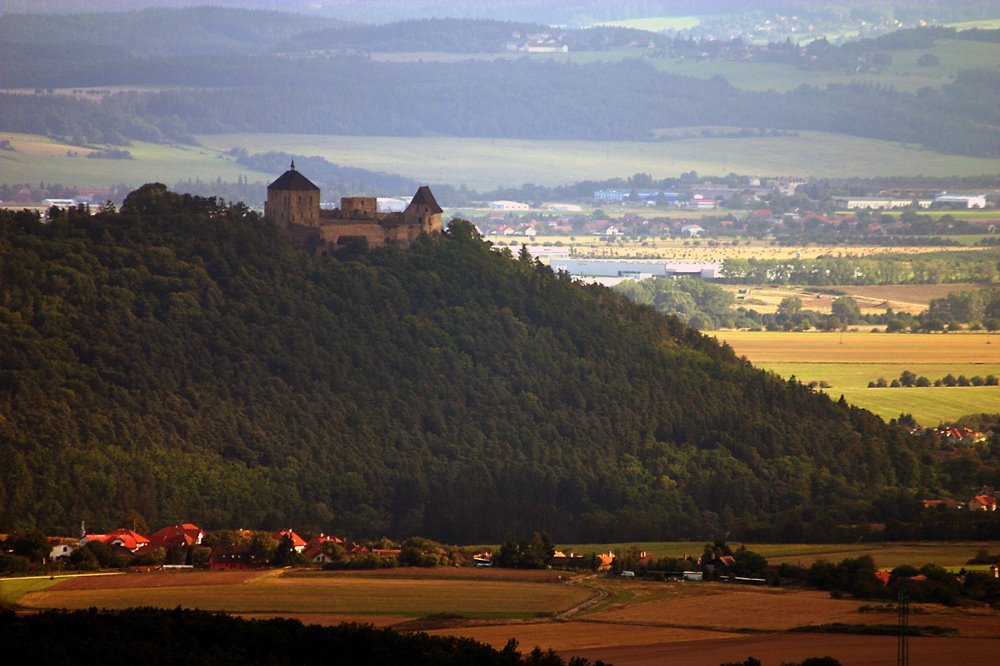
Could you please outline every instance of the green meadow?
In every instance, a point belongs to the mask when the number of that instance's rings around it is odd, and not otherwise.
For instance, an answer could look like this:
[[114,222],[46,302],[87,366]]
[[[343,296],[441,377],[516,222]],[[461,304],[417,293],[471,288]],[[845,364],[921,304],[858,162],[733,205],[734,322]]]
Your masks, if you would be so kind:
[[655,178],[675,177],[692,170],[704,175],[733,173],[821,177],[867,177],[901,175],[962,176],[1000,173],[1000,160],[941,154],[895,143],[820,132],[799,132],[796,136],[733,138],[707,138],[695,137],[664,141],[636,142],[556,141],[438,137],[409,138],[276,134],[227,134],[199,136],[198,140],[205,148],[221,152],[237,146],[252,152],[283,151],[305,155],[318,155],[338,164],[404,175],[428,183],[464,184],[474,189],[487,190],[499,187],[515,187],[527,183],[551,186],[585,180],[597,180],[643,172]]
[[0,578],[0,608],[15,606],[22,596],[29,593],[43,590],[57,582],[57,579],[48,577],[32,576],[33,577],[15,578]]
[[883,378],[889,383],[906,369],[933,381],[947,375],[973,377],[1000,376],[1000,336],[980,334],[937,335],[852,333],[842,336],[835,333],[802,333],[722,331],[713,334],[732,345],[737,354],[744,355],[757,367],[772,371],[786,378],[793,376],[804,383],[825,381],[832,386],[823,390],[835,400],[843,395],[848,402],[872,411],[885,419],[896,418],[902,413],[910,413],[920,425],[931,427],[974,413],[995,413],[1000,411],[1000,386],[867,388],[868,382]]
[[[772,371],[784,377],[795,376],[805,383],[823,380],[832,385],[830,390],[866,388],[869,381],[877,381],[880,377],[889,382],[899,377],[902,371],[909,370],[920,376],[927,376],[932,382],[949,374],[956,376],[964,375],[970,378],[977,375],[983,377],[990,374],[1000,377],[1000,362],[990,363],[962,363],[958,364],[938,363],[850,363],[819,363],[802,362],[798,363],[762,363],[757,366]],[[953,387],[960,390],[973,387]],[[902,389],[878,389],[893,391]]]
[[57,183],[68,186],[94,187],[124,184],[137,186],[147,182],[164,182],[171,186],[177,181],[189,179],[236,181],[239,176],[246,176],[250,181],[270,179],[274,175],[255,172],[236,164],[235,160],[216,149],[199,146],[168,145],[140,142],[135,142],[126,148],[134,159],[121,160],[86,158],[95,149],[69,145],[43,136],[2,132],[0,138],[9,140],[13,149],[0,151],[0,182],[13,183]]
[[994,386],[976,387],[945,387],[882,389],[856,388],[828,389],[827,393],[837,399],[841,394],[850,403],[869,410],[886,420],[899,417],[902,413],[911,413],[919,424],[926,427],[936,426],[942,423],[951,422],[964,415],[983,413],[997,413],[1000,409],[1000,387]]

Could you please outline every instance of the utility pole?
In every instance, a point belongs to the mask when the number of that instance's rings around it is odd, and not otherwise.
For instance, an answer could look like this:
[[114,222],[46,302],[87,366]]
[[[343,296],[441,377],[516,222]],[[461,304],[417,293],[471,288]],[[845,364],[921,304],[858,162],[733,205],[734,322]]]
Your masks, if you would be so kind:
[[905,590],[901,590],[898,594],[897,600],[898,614],[897,664],[897,666],[908,666],[909,662],[908,639],[909,631],[908,626],[909,604],[909,595]]

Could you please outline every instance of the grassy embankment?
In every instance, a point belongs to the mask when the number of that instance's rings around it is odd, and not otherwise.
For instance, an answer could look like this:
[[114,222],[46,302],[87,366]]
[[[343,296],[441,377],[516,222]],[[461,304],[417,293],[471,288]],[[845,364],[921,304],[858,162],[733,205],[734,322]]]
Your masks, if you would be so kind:
[[801,382],[828,381],[832,386],[825,390],[833,399],[843,394],[848,402],[870,410],[888,420],[908,412],[923,426],[933,426],[973,413],[996,413],[1000,407],[1000,386],[969,387],[867,388],[867,383],[883,377],[889,382],[906,369],[933,381],[947,374],[973,376],[1000,375],[1000,336],[980,334],[939,334],[803,333],[724,331],[712,334],[730,344],[738,354],[747,356],[756,366],[773,371],[785,377],[796,376]]

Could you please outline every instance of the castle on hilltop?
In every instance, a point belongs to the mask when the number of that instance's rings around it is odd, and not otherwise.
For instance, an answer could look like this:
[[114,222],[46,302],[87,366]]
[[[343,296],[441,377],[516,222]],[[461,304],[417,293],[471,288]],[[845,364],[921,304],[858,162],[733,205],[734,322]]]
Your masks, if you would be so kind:
[[292,236],[297,242],[321,255],[325,255],[343,246],[362,241],[369,247],[389,245],[407,247],[422,233],[441,232],[442,211],[428,186],[421,186],[403,212],[378,212],[376,197],[342,197],[340,208],[331,210],[320,209],[320,188],[295,169],[293,160],[290,168],[267,187],[265,215]]

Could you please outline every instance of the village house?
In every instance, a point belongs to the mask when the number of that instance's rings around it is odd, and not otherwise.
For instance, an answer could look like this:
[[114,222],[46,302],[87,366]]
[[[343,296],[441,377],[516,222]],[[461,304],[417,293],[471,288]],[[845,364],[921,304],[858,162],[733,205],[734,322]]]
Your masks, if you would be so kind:
[[279,542],[283,541],[286,537],[290,539],[294,550],[297,553],[301,553],[305,550],[307,543],[303,538],[290,529],[281,531],[273,535],[275,541]]
[[323,565],[331,562],[334,560],[327,554],[325,544],[317,544],[307,547],[303,552],[303,556],[311,562],[315,564]]
[[52,547],[48,558],[50,562],[68,562],[76,548],[69,540],[57,537],[49,539],[49,543]]
[[995,496],[990,494],[982,493],[977,495],[968,501],[967,504],[968,509],[972,511],[981,511],[992,512],[997,510],[997,500]]
[[148,545],[150,541],[148,538],[132,530],[125,528],[120,528],[112,532],[105,534],[88,534],[81,538],[80,545],[83,546],[90,542],[94,541],[103,543],[116,548],[120,548],[126,550],[131,553],[135,553],[141,548]]

